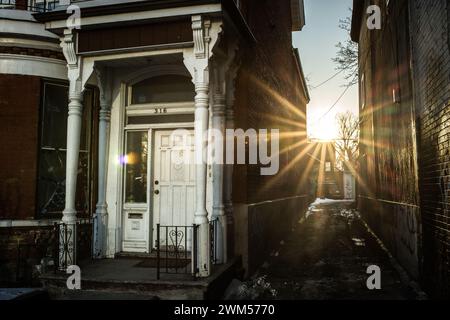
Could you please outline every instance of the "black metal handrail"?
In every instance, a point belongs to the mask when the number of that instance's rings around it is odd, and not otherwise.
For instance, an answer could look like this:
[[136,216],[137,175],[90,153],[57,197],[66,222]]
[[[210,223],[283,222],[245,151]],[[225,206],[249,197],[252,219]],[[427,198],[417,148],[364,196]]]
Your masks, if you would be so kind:
[[213,265],[218,263],[218,240],[217,242],[218,236],[218,232],[220,232],[219,218],[217,218],[210,221],[210,254],[211,262]]
[[32,0],[29,5],[28,8],[29,11],[42,13],[43,12],[49,12],[55,10],[57,6],[58,6],[60,1],[58,0],[44,0],[42,1]]
[[[85,259],[87,254],[92,259],[92,249],[93,243],[92,239],[93,229],[93,219],[84,219],[79,221],[73,226],[63,223],[54,223],[55,240],[56,238],[55,245],[53,252],[54,268],[55,273],[59,271],[64,271],[69,265],[74,265],[78,262],[72,260],[71,256],[72,251],[75,250],[77,259]],[[88,248],[85,250],[85,242],[89,243]],[[87,226],[87,230],[83,229]]]
[[0,9],[12,9],[25,10],[33,12],[40,12],[38,13],[54,11],[53,10],[59,5],[60,1],[58,0],[43,0],[40,1],[36,0],[28,1],[25,8],[25,4],[23,8],[22,8],[20,3],[19,2],[18,4],[16,0],[0,0]]
[[15,0],[0,0],[0,8],[5,9],[15,9],[16,7],[16,5]]
[[198,225],[186,226],[163,226],[157,223],[157,237],[156,241],[157,265],[157,279],[160,280],[162,274],[190,274],[195,278],[198,271],[197,255],[198,241]]
[[[68,258],[68,251],[69,247],[67,243],[72,236],[69,232],[62,237],[60,231],[67,229],[67,225],[60,223],[55,223],[41,229],[40,236],[34,242],[24,241],[18,241],[17,246],[17,254],[15,270],[16,282],[26,286],[32,286],[32,277],[33,265],[30,265],[29,259],[38,262],[42,262],[41,267],[41,272],[53,271],[56,273],[60,270],[60,266],[73,264]],[[92,258],[92,240],[93,228],[92,219],[80,219],[76,225],[76,243],[77,257],[80,259]],[[61,237],[65,243],[60,242]]]
[[55,223],[55,231],[57,236],[56,240],[57,246],[57,255],[53,258],[55,258],[55,271],[61,271],[65,270],[69,266],[77,263],[72,258],[72,254],[75,249],[76,251],[76,235],[77,225],[70,225],[62,223]]

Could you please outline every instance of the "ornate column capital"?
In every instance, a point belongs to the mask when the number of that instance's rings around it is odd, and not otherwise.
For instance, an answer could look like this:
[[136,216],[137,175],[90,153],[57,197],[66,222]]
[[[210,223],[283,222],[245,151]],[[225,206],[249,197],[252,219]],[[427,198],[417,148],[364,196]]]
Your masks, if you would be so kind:
[[99,90],[100,94],[99,98],[100,102],[99,120],[102,121],[110,122],[111,115],[112,93],[112,78],[111,71],[107,67],[101,66],[94,66],[94,72],[97,78],[97,83]]
[[99,89],[100,94],[99,98],[100,102],[100,107],[105,108],[110,108],[111,104],[112,96],[112,82],[111,84],[112,77],[110,69],[106,67],[95,65],[94,68],[94,72],[96,76],[97,80],[97,84]]
[[218,42],[220,33],[222,29],[222,22],[212,22],[200,15],[194,15],[192,18],[192,28],[194,45],[194,49],[188,49],[184,51],[184,63],[192,77],[192,81],[196,84],[209,83],[209,61],[213,54],[213,48]]

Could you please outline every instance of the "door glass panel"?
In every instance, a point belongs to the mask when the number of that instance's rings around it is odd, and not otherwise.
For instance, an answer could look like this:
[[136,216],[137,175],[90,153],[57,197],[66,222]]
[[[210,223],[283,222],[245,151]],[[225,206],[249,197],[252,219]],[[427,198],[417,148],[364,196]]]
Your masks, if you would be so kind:
[[141,132],[127,132],[127,145],[126,154],[123,161],[124,161],[126,170],[125,183],[126,185],[125,190],[125,203],[147,203],[147,177],[148,155],[148,131],[143,131]]

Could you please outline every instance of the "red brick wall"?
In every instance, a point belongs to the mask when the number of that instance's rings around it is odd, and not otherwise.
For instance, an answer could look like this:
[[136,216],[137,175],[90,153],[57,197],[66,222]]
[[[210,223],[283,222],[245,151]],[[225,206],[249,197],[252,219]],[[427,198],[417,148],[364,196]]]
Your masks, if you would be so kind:
[[[382,9],[382,29],[369,31],[363,20],[359,43],[360,79],[364,76],[366,96],[364,109],[362,108],[363,96],[361,96],[361,118],[363,122],[361,130],[362,152],[361,168],[362,180],[359,189],[360,197],[359,208],[364,218],[392,253],[413,278],[419,278],[422,249],[421,240],[418,189],[418,171],[416,158],[417,154],[415,131],[415,121],[410,64],[410,50],[408,17],[409,13],[407,1],[399,0],[391,3],[387,9],[384,1],[375,1]],[[394,90],[397,97],[395,102],[393,96]],[[364,12],[369,3],[367,0]]]
[[[450,78],[450,45],[449,41],[450,21],[450,8],[447,0],[435,0],[391,1],[388,15],[383,1],[379,0],[374,2],[383,8],[382,30],[368,32],[363,20],[359,42],[360,48],[360,77],[364,71],[367,97],[365,109],[361,113],[363,124],[361,129],[362,139],[362,154],[366,155],[361,162],[360,211],[373,229],[403,266],[415,277],[421,281],[428,293],[434,297],[448,297],[450,293],[450,254]],[[400,103],[393,104],[392,89],[399,91]],[[370,4],[366,0],[364,9]]]
[[420,189],[424,244],[424,268],[423,272],[425,285],[431,294],[439,297],[450,296],[450,148],[450,11],[450,3],[445,0],[435,0],[423,1],[413,0],[411,7],[411,28],[413,52],[415,98],[418,118],[420,178]]
[[26,0],[17,0],[15,1],[16,5],[16,9],[21,10],[27,10],[28,5],[28,1]]
[[301,195],[305,193],[300,183],[303,165],[303,161],[298,161],[287,170],[288,165],[301,151],[305,145],[290,150],[286,148],[295,144],[302,140],[306,141],[306,98],[303,93],[301,80],[292,50],[291,15],[290,1],[286,0],[278,1],[263,1],[249,0],[245,2],[249,26],[256,37],[257,43],[250,47],[244,48],[245,54],[237,83],[236,118],[237,128],[248,129],[279,129],[282,136],[280,144],[280,150],[286,149],[280,156],[280,175],[264,177],[260,173],[260,167],[252,165],[237,168],[235,176],[234,201],[252,203],[283,198],[297,195]]
[[35,215],[35,204],[38,132],[40,97],[40,78],[31,76],[9,75],[0,75],[0,157],[1,161],[0,172],[0,219],[32,219]]

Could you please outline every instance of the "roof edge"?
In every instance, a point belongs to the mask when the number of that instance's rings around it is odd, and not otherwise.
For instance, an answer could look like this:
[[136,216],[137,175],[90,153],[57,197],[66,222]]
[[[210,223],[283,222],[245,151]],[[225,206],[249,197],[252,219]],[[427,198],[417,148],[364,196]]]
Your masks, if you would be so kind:
[[302,85],[304,93],[308,103],[311,101],[310,96],[308,88],[304,74],[302,65],[300,57],[298,48],[292,48],[294,57],[295,57],[296,62],[298,70]]
[[350,33],[352,41],[357,42],[359,42],[360,33],[361,29],[362,22],[362,18],[364,6],[364,0],[353,0],[352,18],[351,29],[351,33]]

